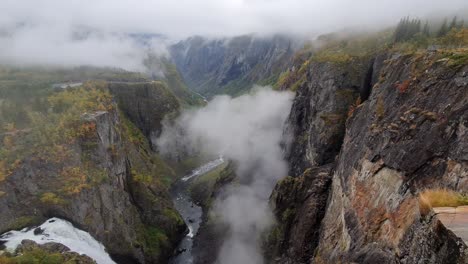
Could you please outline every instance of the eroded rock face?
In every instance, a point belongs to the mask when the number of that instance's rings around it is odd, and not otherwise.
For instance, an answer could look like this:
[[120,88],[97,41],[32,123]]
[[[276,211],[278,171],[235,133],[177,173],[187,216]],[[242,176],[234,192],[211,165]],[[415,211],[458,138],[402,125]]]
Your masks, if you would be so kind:
[[285,134],[290,141],[286,156],[290,166],[289,176],[299,176],[308,168],[333,162],[341,147],[345,131],[345,123],[350,106],[355,102],[359,95],[359,90],[367,69],[367,62],[356,60],[350,67],[337,64],[313,62],[307,72],[307,80],[297,91],[289,118],[286,125]]
[[451,67],[447,61],[440,60],[433,54],[418,57],[404,56],[386,61],[379,82],[374,88],[369,101],[357,109],[348,123],[347,132],[333,180],[332,191],[326,215],[322,224],[322,234],[316,259],[335,260],[342,259],[367,263],[372,263],[378,261],[408,263],[465,263],[465,245],[434,218],[432,212],[421,208],[417,196],[420,190],[433,187],[446,187],[467,193],[463,172],[459,174],[449,173],[456,170],[466,171],[466,153],[459,146],[466,146],[467,140],[463,133],[468,117],[467,105],[468,99],[467,86],[457,83],[456,79],[466,75],[467,67]]
[[[334,144],[326,138],[333,134],[313,115],[331,106],[324,105],[317,108],[323,95],[299,90],[296,101],[304,104],[296,103],[292,110],[290,122],[293,126],[293,145],[288,159],[291,165],[291,175],[295,176],[308,167],[316,167],[326,162],[330,149],[339,154],[335,162],[330,190],[324,195],[328,198],[324,218],[314,227],[320,230],[318,241],[315,234],[307,237],[308,245],[318,245],[315,249],[309,248],[303,259],[296,259],[290,252],[297,252],[297,246],[291,243],[291,236],[285,240],[286,248],[272,256],[281,263],[414,263],[467,263],[467,246],[441,224],[430,208],[419,202],[418,193],[426,188],[443,187],[467,193],[467,142],[466,131],[468,116],[468,87],[466,82],[468,66],[452,65],[449,59],[442,59],[444,54],[433,53],[421,55],[390,56],[384,61],[376,58],[373,67],[382,69],[372,79],[374,83],[369,99],[355,109],[347,120],[342,144]],[[271,198],[274,202],[280,194],[295,193],[301,188],[285,188],[281,182]],[[310,228],[301,228],[301,221],[294,220],[289,230],[299,229],[305,234]],[[297,201],[285,202],[288,207],[303,208],[308,203]],[[308,86],[312,87],[321,80],[324,72],[314,71],[316,79]],[[308,138],[301,145],[298,135],[306,134]],[[285,205],[275,203],[275,210],[281,210]],[[333,108],[340,100],[330,100]],[[292,235],[293,241],[302,237]],[[311,183],[308,188],[317,186]],[[323,141],[325,146],[318,147]],[[323,197],[314,201],[323,201]],[[309,205],[309,210],[316,208]]]
[[[140,222],[138,218],[130,215],[138,215],[138,211],[131,203],[129,195],[125,190],[127,179],[127,169],[125,156],[111,157],[110,149],[111,143],[122,150],[123,146],[120,137],[114,126],[118,124],[118,117],[116,112],[100,112],[83,116],[86,121],[96,124],[96,138],[85,142],[98,143],[90,154],[90,159],[109,172],[105,184],[100,184],[92,188],[84,188],[68,200],[49,203],[42,203],[40,199],[42,194],[60,189],[62,180],[60,175],[61,171],[67,168],[78,168],[82,165],[81,154],[86,152],[86,144],[81,145],[80,143],[74,145],[75,151],[61,163],[54,164],[32,158],[24,161],[21,167],[13,172],[0,187],[7,193],[1,200],[0,205],[2,212],[0,219],[1,230],[6,231],[15,222],[26,217],[31,219],[38,218],[42,220],[50,216],[58,216],[67,219],[93,234],[99,240],[106,244],[110,251],[123,252],[131,255],[133,249],[137,258],[144,259],[141,251],[131,247],[132,240],[136,240],[136,234],[134,229],[123,221],[125,217],[129,224],[136,224]],[[118,228],[121,232],[109,232]]]
[[[145,166],[154,166],[149,159],[148,149],[142,149],[126,139],[117,106],[115,104],[111,110],[85,114],[80,118],[94,129],[69,145],[70,151],[64,151],[62,160],[49,160],[32,156],[24,160],[19,167],[0,184],[0,190],[4,193],[0,200],[0,234],[10,229],[37,224],[51,217],[58,217],[68,220],[78,227],[88,232],[99,241],[103,243],[112,257],[125,263],[153,263],[167,260],[173,248],[184,234],[186,226],[173,207],[168,192],[156,184],[160,179],[150,180],[157,176],[150,174],[149,179],[138,179],[133,172],[136,160],[140,159]],[[88,181],[82,181],[82,177],[88,177]],[[93,167],[92,171],[82,169]],[[153,242],[159,238],[162,242]]]

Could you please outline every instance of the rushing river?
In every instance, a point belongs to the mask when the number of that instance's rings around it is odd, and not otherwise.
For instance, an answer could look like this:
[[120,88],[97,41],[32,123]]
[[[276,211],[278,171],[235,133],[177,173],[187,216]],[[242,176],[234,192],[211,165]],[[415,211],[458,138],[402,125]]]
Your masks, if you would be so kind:
[[[92,258],[99,264],[108,264],[115,263],[107,253],[103,245],[97,241],[88,233],[76,228],[70,223],[64,220],[57,218],[51,218],[37,228],[26,228],[20,231],[11,231],[0,235],[0,240],[4,242],[7,250],[14,251],[23,239],[29,239],[41,244],[52,242],[60,243],[70,248],[70,250],[81,254],[85,254]],[[202,208],[191,201],[188,188],[190,184],[195,178],[211,171],[224,163],[223,157],[220,157],[194,170],[189,174],[179,180],[173,187],[171,191],[171,195],[176,208],[183,218],[189,229],[188,233],[180,243],[177,249],[178,254],[171,259],[169,264],[188,264],[193,263],[192,249],[194,236],[196,235],[202,221]],[[36,234],[34,230],[41,230],[41,234]]]
[[38,227],[30,228],[25,228],[20,231],[10,231],[0,236],[0,241],[3,241],[7,250],[12,252],[20,245],[22,241],[26,239],[34,241],[39,244],[44,244],[50,242],[60,243],[68,247],[71,251],[87,255],[99,264],[115,264],[106,251],[103,245],[92,237],[89,233],[76,228],[69,222],[58,218],[57,218],[51,218]]
[[178,254],[171,259],[169,263],[172,264],[188,264],[193,263],[192,249],[193,245],[193,238],[197,233],[202,221],[202,208],[194,203],[191,199],[188,189],[190,182],[198,176],[202,175],[209,172],[224,163],[223,157],[219,158],[209,162],[202,166],[194,170],[188,175],[184,177],[175,184],[171,191],[171,195],[175,206],[183,218],[189,229],[189,232],[180,243],[177,249]]

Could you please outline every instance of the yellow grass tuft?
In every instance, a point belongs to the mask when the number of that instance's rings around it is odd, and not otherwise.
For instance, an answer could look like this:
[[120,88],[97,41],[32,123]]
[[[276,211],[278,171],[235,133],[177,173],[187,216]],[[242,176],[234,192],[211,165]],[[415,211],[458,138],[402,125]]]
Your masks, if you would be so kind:
[[433,207],[455,207],[464,205],[468,205],[468,196],[459,193],[448,189],[439,188],[437,189],[430,189],[423,191],[420,195],[420,204],[422,205]]

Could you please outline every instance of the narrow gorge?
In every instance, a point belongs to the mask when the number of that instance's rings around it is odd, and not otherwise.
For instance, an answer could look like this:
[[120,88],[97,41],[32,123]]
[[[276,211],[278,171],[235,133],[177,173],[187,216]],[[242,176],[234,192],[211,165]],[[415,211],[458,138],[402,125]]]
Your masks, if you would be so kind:
[[[442,33],[423,32],[420,20],[405,18],[395,27],[381,31],[321,34],[312,39],[291,34],[250,34],[231,37],[211,37],[193,36],[174,42],[163,42],[160,35],[133,35],[144,52],[143,68],[133,71],[110,67],[29,67],[0,64],[0,264],[35,263],[201,264],[412,263],[468,263],[468,222],[464,219],[468,202],[468,29],[455,18]],[[159,54],[149,48],[152,42],[165,43]]]

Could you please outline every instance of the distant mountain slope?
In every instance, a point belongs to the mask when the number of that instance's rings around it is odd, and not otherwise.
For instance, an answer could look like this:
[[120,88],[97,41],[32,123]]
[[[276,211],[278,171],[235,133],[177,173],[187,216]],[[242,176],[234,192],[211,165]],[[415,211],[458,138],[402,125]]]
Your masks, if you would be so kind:
[[270,84],[275,82],[279,74],[300,45],[299,41],[293,39],[285,36],[277,35],[270,37],[258,37],[254,35],[244,35],[239,37],[219,39],[208,39],[201,37],[192,37],[186,40],[180,42],[170,47],[170,52],[173,60],[180,72],[181,72],[188,87],[195,91],[208,96],[224,93],[235,95],[250,88],[254,83],[266,84]]
[[146,75],[153,80],[162,81],[166,83],[169,88],[180,100],[182,104],[187,105],[199,105],[203,103],[204,98],[198,94],[192,91],[188,88],[175,64],[168,59],[164,56],[160,56],[153,54],[149,54],[147,58],[145,59],[144,64],[147,70]]

